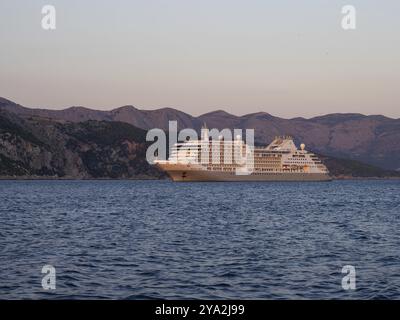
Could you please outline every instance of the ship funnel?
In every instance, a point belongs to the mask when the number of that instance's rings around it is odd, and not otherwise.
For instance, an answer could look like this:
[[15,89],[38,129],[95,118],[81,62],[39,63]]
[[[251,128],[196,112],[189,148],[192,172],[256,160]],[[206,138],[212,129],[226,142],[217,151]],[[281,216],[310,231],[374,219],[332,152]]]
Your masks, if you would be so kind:
[[300,146],[300,147],[303,152],[305,148],[305,144],[303,142]]
[[202,128],[201,127],[201,132],[202,140],[205,141],[209,141],[209,130],[206,125],[206,124],[205,122]]

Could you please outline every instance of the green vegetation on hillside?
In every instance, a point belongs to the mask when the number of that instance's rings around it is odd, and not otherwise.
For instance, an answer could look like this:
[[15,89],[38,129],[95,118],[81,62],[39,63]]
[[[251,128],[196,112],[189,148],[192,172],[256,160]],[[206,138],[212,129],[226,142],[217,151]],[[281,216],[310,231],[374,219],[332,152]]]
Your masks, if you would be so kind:
[[145,130],[137,128],[129,124],[121,122],[99,121],[90,120],[90,121],[83,122],[78,124],[70,123],[63,125],[66,133],[83,142],[88,142],[95,143],[98,145],[111,145],[119,143],[125,140],[129,140],[141,143],[145,142],[146,132]]
[[38,139],[32,132],[26,129],[21,125],[11,120],[11,117],[7,117],[4,112],[0,112],[0,133],[7,133],[16,135],[23,139],[31,142],[37,145],[43,145],[43,142]]
[[337,177],[341,176],[350,177],[358,177],[363,178],[374,177],[379,178],[400,177],[400,172],[392,170],[387,170],[371,165],[360,162],[355,160],[343,159],[338,158],[319,155],[319,156],[330,172],[331,175]]

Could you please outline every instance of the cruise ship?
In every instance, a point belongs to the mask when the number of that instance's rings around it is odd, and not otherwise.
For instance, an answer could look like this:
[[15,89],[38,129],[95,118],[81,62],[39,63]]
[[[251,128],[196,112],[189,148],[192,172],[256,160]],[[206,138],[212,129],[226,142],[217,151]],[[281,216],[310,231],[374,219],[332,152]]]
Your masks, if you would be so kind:
[[300,150],[296,146],[291,136],[277,136],[267,147],[249,147],[239,135],[231,141],[225,140],[221,137],[212,144],[206,131],[200,140],[189,141],[175,144],[172,149],[168,160],[155,160],[154,164],[166,172],[173,181],[296,181],[327,181],[331,180],[328,170],[318,157],[314,154],[305,150],[305,145],[301,143]]

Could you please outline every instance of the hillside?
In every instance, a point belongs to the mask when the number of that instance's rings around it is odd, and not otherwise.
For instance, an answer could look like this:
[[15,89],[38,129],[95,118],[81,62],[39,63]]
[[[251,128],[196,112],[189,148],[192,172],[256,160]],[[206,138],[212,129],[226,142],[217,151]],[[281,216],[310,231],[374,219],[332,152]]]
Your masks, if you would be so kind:
[[366,178],[400,178],[400,171],[388,170],[354,160],[342,159],[338,158],[319,155],[319,156],[322,161],[327,167],[332,177],[337,179]]
[[[69,122],[30,116],[23,118],[11,113],[0,109],[0,178],[57,178],[80,179],[103,178],[124,178],[128,179],[147,178],[166,178],[165,174],[147,163],[145,156],[148,145],[145,140],[146,131],[123,122],[90,120],[82,122]],[[353,160],[348,160],[325,156],[320,156],[334,177],[400,177],[400,172],[382,169]]]
[[14,115],[0,110],[0,177],[18,177],[35,178],[46,177],[79,179],[96,178],[158,178],[166,176],[154,167],[149,165],[144,157],[148,146],[145,140],[145,131],[122,122],[89,121],[78,123],[64,123],[51,120],[36,118],[21,119]]
[[30,109],[19,105],[11,101],[0,98],[0,109],[6,110],[22,117],[38,116],[78,123],[89,120],[106,121],[118,121],[128,123],[136,127],[146,130],[153,128],[168,129],[168,120],[177,120],[179,128],[194,128],[198,131],[204,122],[211,128],[221,129],[226,128],[251,128],[255,129],[256,139],[257,144],[268,144],[277,135],[289,134],[293,136],[297,144],[304,142],[309,150],[334,157],[356,160],[375,166],[393,170],[400,169],[400,119],[393,119],[377,115],[367,116],[360,114],[333,114],[307,119],[302,118],[284,119],[262,112],[239,116],[232,115],[221,110],[216,111],[196,117],[174,109],[166,108],[155,110],[141,110],[131,106],[126,106],[108,111],[102,111],[79,107],[73,107],[62,110]]

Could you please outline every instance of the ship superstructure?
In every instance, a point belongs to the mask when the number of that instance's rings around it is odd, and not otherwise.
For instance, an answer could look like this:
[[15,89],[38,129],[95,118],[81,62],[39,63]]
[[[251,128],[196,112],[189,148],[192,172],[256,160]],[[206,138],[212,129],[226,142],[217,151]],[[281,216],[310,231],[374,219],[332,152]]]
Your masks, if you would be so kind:
[[210,141],[206,131],[201,140],[189,141],[175,144],[172,149],[168,160],[156,160],[155,164],[164,171],[175,181],[326,181],[331,180],[327,168],[316,155],[305,150],[304,143],[298,150],[291,136],[278,136],[267,147],[250,147],[239,136],[232,140],[226,140],[221,137],[216,141]]

